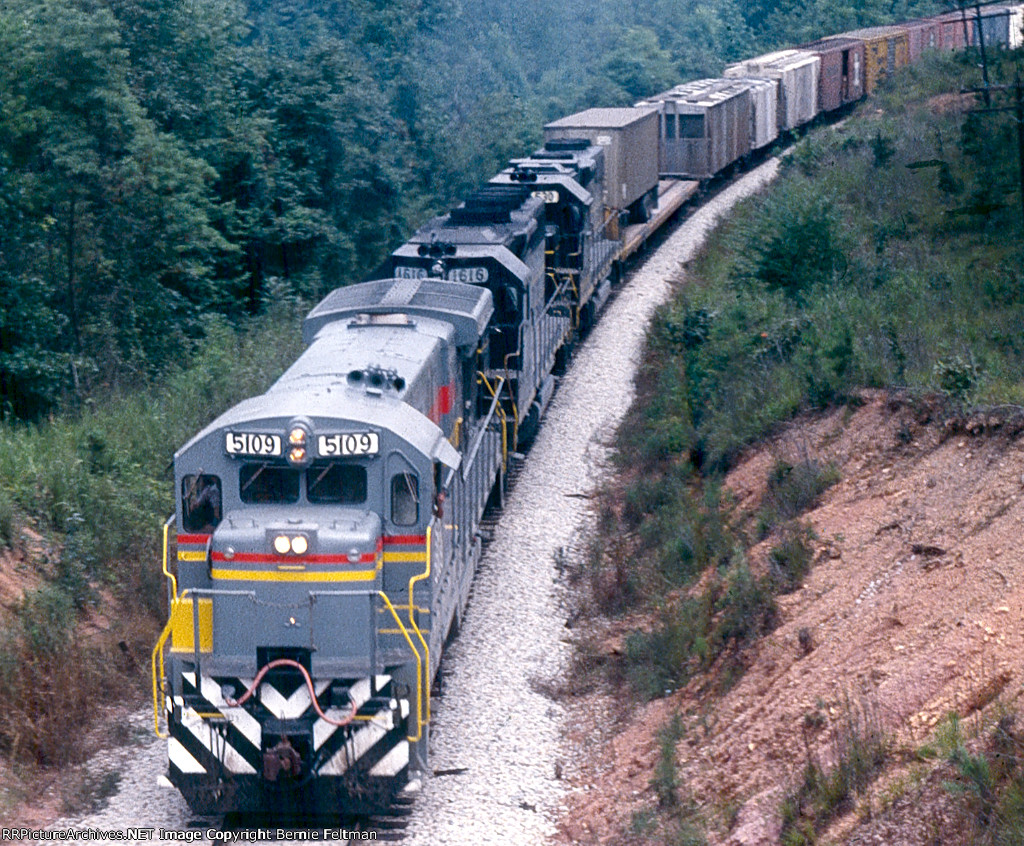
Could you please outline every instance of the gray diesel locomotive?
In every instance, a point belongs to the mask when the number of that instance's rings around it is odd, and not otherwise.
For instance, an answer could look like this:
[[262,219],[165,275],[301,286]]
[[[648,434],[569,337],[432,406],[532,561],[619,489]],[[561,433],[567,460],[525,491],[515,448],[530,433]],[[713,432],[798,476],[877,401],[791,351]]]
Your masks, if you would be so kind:
[[370,809],[383,806],[405,782],[410,763],[423,765],[427,750],[430,683],[437,670],[445,637],[464,609],[481,544],[474,531],[504,463],[500,386],[480,375],[493,308],[488,289],[430,279],[391,279],[336,290],[307,317],[303,330],[309,347],[266,394],[239,403],[197,435],[175,455],[175,484],[179,495],[176,581],[172,586],[169,657],[163,669],[171,780],[195,810],[206,813],[273,807]]

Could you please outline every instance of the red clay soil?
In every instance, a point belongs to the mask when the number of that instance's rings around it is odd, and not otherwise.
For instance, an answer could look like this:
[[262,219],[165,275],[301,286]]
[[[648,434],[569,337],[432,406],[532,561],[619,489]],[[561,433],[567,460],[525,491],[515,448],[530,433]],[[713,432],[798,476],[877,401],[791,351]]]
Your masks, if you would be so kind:
[[[561,825],[563,843],[664,842],[663,835],[646,840],[636,835],[635,814],[657,805],[651,781],[659,754],[657,732],[676,712],[683,715],[687,733],[677,747],[682,797],[693,801],[711,844],[774,844],[779,842],[781,799],[799,780],[810,755],[825,769],[835,756],[835,737],[851,714],[864,714],[892,738],[890,760],[871,793],[823,834],[821,842],[897,844],[971,843],[970,827],[943,782],[942,764],[921,763],[912,752],[933,737],[936,724],[954,710],[975,733],[1017,705],[1024,679],[1024,554],[1024,440],[1008,417],[949,421],[934,410],[893,399],[880,392],[865,394],[863,405],[802,419],[747,456],[726,480],[740,514],[758,510],[770,471],[778,460],[832,462],[842,476],[801,519],[814,528],[816,560],[801,589],[779,598],[780,625],[745,657],[749,668],[727,692],[711,699],[699,694],[707,679],[649,704],[624,708],[609,696],[595,695],[569,705],[581,717],[568,736],[582,751],[583,764],[571,773],[572,789]],[[764,566],[771,537],[749,552],[754,566]]]

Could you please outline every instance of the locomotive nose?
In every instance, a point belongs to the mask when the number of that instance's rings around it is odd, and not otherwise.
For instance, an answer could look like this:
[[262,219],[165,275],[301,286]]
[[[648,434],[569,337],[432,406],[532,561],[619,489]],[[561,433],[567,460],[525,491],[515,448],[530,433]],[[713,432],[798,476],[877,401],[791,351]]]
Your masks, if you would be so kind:
[[211,576],[216,580],[287,580],[286,574],[295,574],[294,581],[336,581],[345,573],[344,580],[374,580],[382,559],[382,535],[379,515],[361,511],[334,516],[330,520],[318,521],[240,512],[228,515],[211,537]]

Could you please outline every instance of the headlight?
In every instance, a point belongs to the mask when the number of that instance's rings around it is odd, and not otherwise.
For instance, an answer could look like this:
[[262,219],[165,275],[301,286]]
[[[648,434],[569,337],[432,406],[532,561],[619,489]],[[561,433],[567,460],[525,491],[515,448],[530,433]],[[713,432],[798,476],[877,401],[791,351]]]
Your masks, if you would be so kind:
[[291,465],[301,467],[308,465],[311,458],[309,447],[309,443],[311,439],[311,429],[309,424],[302,420],[296,420],[291,423],[287,430],[286,437],[288,446],[287,459]]
[[305,554],[308,549],[308,541],[306,537],[299,535],[291,539],[291,550],[294,554],[301,555]]
[[291,548],[291,541],[286,535],[279,535],[274,538],[273,545],[276,552],[281,555],[287,554]]

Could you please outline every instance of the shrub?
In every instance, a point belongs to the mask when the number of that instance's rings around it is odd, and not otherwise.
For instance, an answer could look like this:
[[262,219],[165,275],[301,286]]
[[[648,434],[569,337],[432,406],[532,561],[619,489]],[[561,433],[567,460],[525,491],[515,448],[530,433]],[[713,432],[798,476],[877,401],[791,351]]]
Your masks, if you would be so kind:
[[713,643],[720,648],[730,644],[737,648],[746,642],[771,631],[777,625],[778,611],[767,578],[756,579],[745,562],[740,562],[728,576],[725,589],[715,606],[718,615],[713,635]]
[[813,551],[809,542],[813,534],[812,530],[806,526],[790,527],[783,533],[783,540],[769,551],[770,571],[774,585],[779,592],[785,593],[793,591],[800,587],[811,566]]
[[833,463],[823,464],[813,459],[805,458],[794,465],[780,458],[774,464],[769,473],[761,515],[766,525],[773,526],[799,516],[815,505],[822,493],[841,479],[838,469]]
[[659,697],[676,689],[687,681],[694,670],[708,660],[708,634],[711,626],[710,609],[705,599],[687,598],[676,606],[663,612],[659,623],[651,632],[637,631],[626,637],[624,659],[627,679],[638,693],[648,699]]
[[679,803],[678,789],[680,785],[677,768],[676,745],[684,735],[684,727],[680,713],[675,713],[670,721],[658,731],[659,755],[651,781],[651,785],[658,799],[659,806],[663,808],[676,807]]
[[891,741],[882,730],[875,710],[868,704],[854,702],[846,697],[832,740],[832,756],[835,763],[830,769],[823,769],[810,753],[800,783],[784,798],[780,810],[782,821],[781,842],[789,846],[808,846],[816,842],[818,833],[834,819],[849,809],[853,797],[864,793],[888,760],[891,750]]
[[804,302],[811,288],[815,286],[836,284],[843,275],[846,267],[846,247],[840,223],[841,217],[834,203],[815,181],[795,179],[780,188],[765,205],[764,213],[748,236],[738,264],[741,274],[771,290],[781,291],[797,302]]

